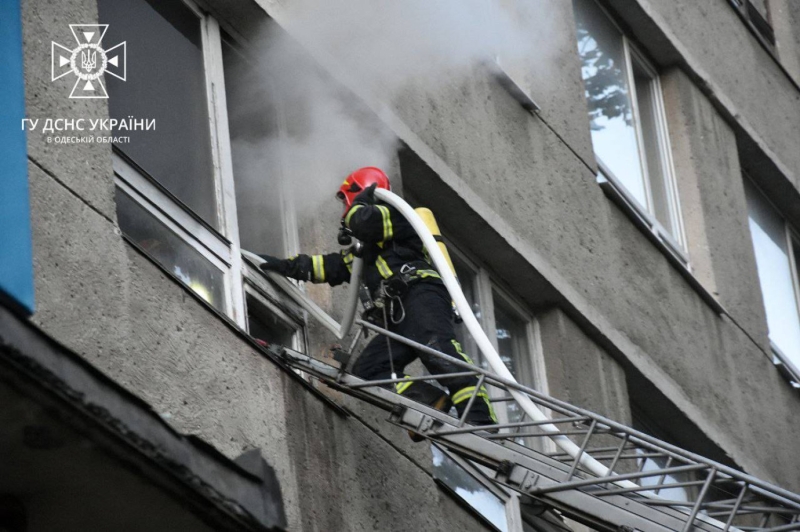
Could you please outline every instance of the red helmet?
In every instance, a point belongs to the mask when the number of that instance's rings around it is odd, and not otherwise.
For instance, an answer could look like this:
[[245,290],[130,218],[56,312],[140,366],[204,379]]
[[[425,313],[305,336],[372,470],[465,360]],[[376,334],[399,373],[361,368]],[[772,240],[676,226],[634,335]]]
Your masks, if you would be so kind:
[[357,170],[350,174],[345,180],[336,195],[345,205],[347,211],[352,205],[354,198],[361,192],[372,184],[376,184],[379,189],[391,190],[390,182],[388,177],[381,169],[374,167],[365,167]]

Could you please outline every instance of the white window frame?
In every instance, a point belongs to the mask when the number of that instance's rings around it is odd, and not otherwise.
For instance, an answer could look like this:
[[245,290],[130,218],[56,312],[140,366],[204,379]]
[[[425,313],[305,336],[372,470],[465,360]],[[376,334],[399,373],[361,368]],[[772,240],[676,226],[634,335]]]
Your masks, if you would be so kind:
[[[123,150],[113,150],[112,159],[116,187],[128,195],[138,205],[223,273],[223,287],[224,299],[221,311],[228,316],[243,330],[248,330],[248,318],[245,299],[248,295],[273,312],[286,328],[295,331],[291,346],[298,350],[305,345],[305,317],[297,305],[267,281],[264,275],[250,266],[242,259],[239,232],[226,97],[220,24],[191,0],[181,0],[198,18],[200,23],[209,127],[215,210],[219,226],[218,231],[189,209],[154,178],[146,175],[127,160]],[[282,185],[282,206],[286,217],[284,241],[287,253],[295,252],[298,245],[298,231],[290,198],[286,197]]]
[[[800,274],[798,270],[799,266],[795,258],[795,251],[800,242],[800,233],[789,224],[779,208],[774,204],[761,188],[747,173],[743,171],[744,178],[751,184],[754,190],[767,204],[783,222],[786,246],[792,280],[795,303],[800,314]],[[800,367],[796,367],[793,363],[771,339],[769,339],[772,356],[772,362],[789,382],[793,388],[800,389]],[[766,303],[762,302],[766,313]],[[754,244],[751,236],[751,246]]]
[[[519,500],[519,495],[515,492],[506,489],[489,479],[496,474],[489,469],[468,460],[450,451],[442,446],[432,443],[441,453],[445,455],[463,469],[489,492],[500,500],[504,504],[508,532],[523,532],[523,525]],[[473,507],[473,511],[480,513],[478,510]]]
[[[638,158],[645,187],[646,205],[642,205],[603,162],[599,154],[595,152],[599,172],[597,178],[598,183],[607,195],[635,220],[637,224],[655,236],[658,243],[687,269],[691,271],[686,238],[676,180],[660,78],[656,69],[634,42],[629,39],[614,19],[603,6],[596,2],[597,6],[617,32],[622,40],[625,60],[626,80],[630,91],[629,95],[637,141]],[[644,138],[634,73],[634,61],[645,73],[653,84],[656,125],[655,134],[657,138],[659,159],[667,195],[667,206],[675,234],[670,233],[656,218],[652,190],[652,183],[644,149]]]
[[497,293],[513,313],[517,319],[525,324],[525,342],[529,352],[529,360],[523,360],[520,369],[525,380],[522,384],[530,385],[543,393],[549,393],[547,381],[538,321],[532,313],[526,309],[524,304],[511,295],[510,291],[494,278],[487,269],[471,258],[454,244],[450,239],[444,237],[449,253],[470,270],[475,279],[474,291],[481,314],[479,320],[480,325],[489,338],[494,348],[498,350],[495,325],[495,309],[493,293]]
[[[293,331],[290,345],[286,346],[297,351],[304,351],[307,344],[307,341],[304,335],[305,330],[304,325],[304,318],[299,309],[289,307],[288,309],[282,300],[276,301],[266,296],[261,288],[253,285],[246,282],[244,286],[245,302],[247,306],[247,296],[255,300],[277,318],[280,323],[287,329]],[[295,370],[299,374],[303,372]]]
[[[549,395],[539,322],[531,312],[483,266],[458,247],[445,235],[444,240],[450,254],[470,271],[475,281],[473,289],[480,312],[479,323],[489,338],[493,346],[497,350],[496,326],[494,294],[498,295],[509,310],[524,324],[525,330],[524,338],[529,356],[524,360],[518,361],[521,384],[530,386],[544,394]],[[465,460],[453,458],[485,487],[505,502],[509,532],[521,532],[523,528],[519,498],[519,494],[498,488],[490,478],[492,474]],[[548,453],[557,452],[554,443],[548,438],[535,438],[534,447],[537,451]],[[494,403],[495,410],[499,423],[508,423],[507,411],[504,407],[496,408],[505,403]],[[491,399],[498,399],[506,395],[505,392],[489,385],[487,390]],[[479,353],[467,353],[474,357]]]

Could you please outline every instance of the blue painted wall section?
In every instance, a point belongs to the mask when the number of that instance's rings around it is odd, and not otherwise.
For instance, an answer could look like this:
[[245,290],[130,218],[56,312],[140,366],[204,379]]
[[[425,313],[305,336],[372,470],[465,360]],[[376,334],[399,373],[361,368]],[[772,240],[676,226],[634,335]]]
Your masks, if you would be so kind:
[[34,297],[30,211],[28,186],[26,138],[21,126],[24,116],[24,86],[20,0],[0,0],[0,88],[0,178],[0,304],[10,306],[13,310],[30,315],[34,309]]

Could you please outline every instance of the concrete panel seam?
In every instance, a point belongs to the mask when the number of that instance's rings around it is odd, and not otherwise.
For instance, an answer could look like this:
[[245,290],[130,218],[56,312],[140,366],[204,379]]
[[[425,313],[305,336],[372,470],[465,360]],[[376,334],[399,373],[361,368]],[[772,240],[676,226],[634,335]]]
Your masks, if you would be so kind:
[[535,116],[539,119],[574,156],[585,166],[589,169],[593,176],[596,176],[597,172],[595,168],[588,162],[560,135],[556,129],[547,122],[538,112]]
[[88,202],[54,174],[31,156],[27,158],[38,168],[86,206],[116,227],[117,227],[117,222]]

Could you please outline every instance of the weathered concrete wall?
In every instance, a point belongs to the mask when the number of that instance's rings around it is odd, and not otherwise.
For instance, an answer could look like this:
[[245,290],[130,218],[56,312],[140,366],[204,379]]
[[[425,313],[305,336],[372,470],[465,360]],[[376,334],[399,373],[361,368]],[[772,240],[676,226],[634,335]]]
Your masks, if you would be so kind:
[[[558,6],[554,16],[530,21],[532,35],[556,25],[552,54],[519,68],[543,109],[542,119],[529,115],[494,81],[484,67],[476,67],[467,77],[444,80],[432,94],[428,86],[411,88],[390,104],[399,122],[390,124],[438,174],[442,189],[451,190],[433,202],[465,201],[465,211],[440,221],[468,236],[472,226],[490,223],[499,234],[496,242],[469,242],[482,259],[509,282],[543,276],[559,295],[566,313],[593,337],[591,341],[558,310],[546,316],[543,339],[552,355],[552,381],[573,399],[607,411],[611,417],[626,417],[624,387],[617,366],[591,343],[601,340],[608,353],[635,366],[678,405],[685,415],[747,470],[797,490],[800,459],[794,451],[800,430],[794,420],[800,401],[765,356],[763,314],[752,306],[757,298],[744,211],[731,131],[688,80],[676,73],[665,78],[682,194],[691,206],[686,223],[701,224],[707,241],[692,240],[700,277],[712,284],[740,327],[707,306],[663,255],[600,190],[590,169],[592,157],[569,2],[547,3]],[[37,132],[29,135],[38,313],[37,323],[166,414],[179,430],[196,433],[232,457],[251,445],[261,447],[280,477],[292,529],[314,530],[411,528],[480,530],[482,526],[435,488],[416,449],[405,456],[385,441],[403,434],[383,426],[375,432],[354,418],[342,419],[257,353],[186,291],[123,241],[116,226],[109,148],[97,145],[55,147],[44,143]],[[650,1],[647,5],[705,69],[793,176],[800,176],[800,152],[795,148],[800,120],[795,91],[773,68],[725,2]],[[68,22],[97,20],[92,0],[47,3],[28,0],[24,6],[28,113],[30,117],[106,117],[103,102],[67,99],[69,86],[49,82],[49,40],[70,41]],[[306,223],[301,242],[306,250],[327,249],[336,227],[326,223],[318,228]],[[491,251],[513,247],[516,271],[507,271],[506,256]],[[534,289],[518,289],[533,308],[543,303]],[[330,308],[336,307],[325,288],[311,292]],[[607,370],[608,380],[597,384],[592,362]],[[315,353],[328,340],[312,328]],[[339,207],[329,206],[318,218],[335,220]],[[765,454],[762,434],[777,443]],[[707,35],[732,35],[730,43]],[[581,347],[595,356],[579,358]]]
[[775,33],[777,50],[781,62],[793,77],[796,83],[800,86],[800,4],[792,0],[769,0],[769,18]]
[[630,427],[632,420],[625,373],[623,367],[592,340],[560,309],[554,309],[536,316],[540,325],[542,352],[544,358],[549,392],[551,396],[597,413]]
[[757,276],[746,276],[741,273],[756,271],[754,252],[750,242],[747,212],[735,135],[706,97],[680,69],[674,68],[661,77],[677,183],[693,272],[709,291],[713,293],[731,316],[754,338],[766,353],[770,349],[760,288]]

